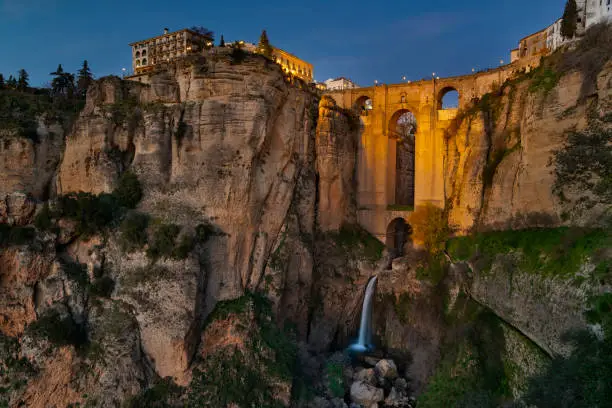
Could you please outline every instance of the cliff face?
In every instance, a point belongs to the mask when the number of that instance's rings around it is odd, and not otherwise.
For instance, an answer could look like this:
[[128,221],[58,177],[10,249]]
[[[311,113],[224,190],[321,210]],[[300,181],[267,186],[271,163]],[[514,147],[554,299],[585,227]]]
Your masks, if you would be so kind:
[[[5,295],[0,302],[2,339],[19,338],[20,350],[15,356],[26,357],[33,368],[24,384],[12,388],[7,402],[43,407],[50,401],[60,406],[85,401],[98,406],[116,406],[165,377],[182,386],[190,386],[194,367],[207,367],[207,356],[224,350],[207,350],[208,337],[201,332],[207,317],[219,301],[239,298],[248,292],[266,292],[278,320],[294,322],[299,339],[306,341],[313,310],[311,299],[315,263],[314,242],[318,232],[317,207],[325,231],[337,231],[346,220],[351,223],[356,130],[349,127],[349,112],[331,111],[334,106],[319,106],[318,97],[303,84],[286,79],[277,65],[259,56],[241,55],[238,60],[231,51],[220,49],[204,57],[180,62],[151,77],[151,85],[111,78],[100,79],[89,89],[86,105],[65,139],[40,128],[38,146],[17,135],[3,144],[5,171],[0,216],[10,229],[0,231],[0,289]],[[82,220],[60,215],[66,201],[50,202],[50,210],[30,198],[61,197],[77,191],[109,198],[127,170],[136,175],[142,187],[142,198],[136,210],[150,219],[149,247],[125,249],[125,234],[112,219],[100,229],[82,233]],[[169,255],[151,260],[150,250],[157,230],[170,224],[178,227],[177,243],[195,236],[202,237],[181,256]],[[283,390],[282,405],[289,404],[290,381],[273,378],[273,386]],[[220,321],[211,327],[217,337],[240,329]],[[48,329],[66,324],[69,339],[55,339]],[[262,357],[251,356],[249,346],[241,352],[247,368],[254,358],[269,358],[270,350]],[[44,217],[51,217],[51,227],[38,223]],[[114,383],[122,386],[111,393],[106,387]],[[24,240],[13,239],[16,232],[26,234]],[[37,230],[31,227],[38,207]],[[320,190],[326,191],[323,203],[318,199]],[[85,365],[91,369],[85,374],[80,371]],[[248,342],[256,333],[239,340]]]
[[[609,207],[605,202],[595,202],[591,205],[580,205],[581,201],[592,201],[592,188],[588,183],[599,176],[594,174],[584,179],[581,185],[570,185],[559,177],[557,152],[568,149],[568,133],[607,126],[606,122],[610,104],[612,65],[607,56],[591,62],[593,55],[581,56],[575,51],[561,55],[561,62],[549,62],[530,74],[522,76],[504,85],[500,91],[486,96],[471,110],[460,113],[454,128],[449,131],[446,158],[446,186],[449,208],[449,223],[460,231],[475,229],[499,229],[569,225],[600,226]],[[572,70],[557,72],[573,58],[578,61]]]

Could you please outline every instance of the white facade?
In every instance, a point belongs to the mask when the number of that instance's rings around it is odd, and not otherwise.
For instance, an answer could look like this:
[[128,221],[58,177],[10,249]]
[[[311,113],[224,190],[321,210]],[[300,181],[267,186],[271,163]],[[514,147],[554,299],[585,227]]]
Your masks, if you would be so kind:
[[555,50],[559,47],[566,42],[566,40],[561,33],[562,18],[557,21],[547,28],[547,47],[551,52]]
[[341,90],[359,88],[359,86],[350,80],[344,77],[340,77],[335,79],[329,79],[324,82],[326,86],[327,90],[331,91],[334,90]]
[[612,22],[612,0],[587,0],[586,13],[586,27],[587,29],[593,25],[604,22]]

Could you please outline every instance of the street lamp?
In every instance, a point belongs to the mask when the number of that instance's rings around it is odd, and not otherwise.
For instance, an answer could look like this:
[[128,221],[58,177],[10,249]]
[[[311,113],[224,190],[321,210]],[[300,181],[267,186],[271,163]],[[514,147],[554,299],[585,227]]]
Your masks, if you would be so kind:
[[374,80],[375,87],[376,86],[378,85],[378,80]]
[[403,76],[402,79],[404,81],[406,81],[406,76]]
[[127,69],[126,68],[122,68],[122,77],[125,78],[126,73]]

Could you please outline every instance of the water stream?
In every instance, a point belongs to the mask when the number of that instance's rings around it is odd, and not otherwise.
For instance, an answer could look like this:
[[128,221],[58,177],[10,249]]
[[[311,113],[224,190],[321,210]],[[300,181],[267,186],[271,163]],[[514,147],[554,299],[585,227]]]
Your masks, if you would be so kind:
[[365,294],[362,309],[361,321],[360,324],[358,342],[350,346],[350,349],[355,351],[362,352],[367,351],[371,346],[371,313],[372,299],[376,284],[377,278],[375,275],[368,283]]

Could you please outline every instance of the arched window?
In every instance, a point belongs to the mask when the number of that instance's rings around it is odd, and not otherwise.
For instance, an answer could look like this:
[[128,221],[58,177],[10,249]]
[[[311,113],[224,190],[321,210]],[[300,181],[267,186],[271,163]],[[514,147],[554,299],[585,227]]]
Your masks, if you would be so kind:
[[459,95],[458,91],[454,88],[450,87],[446,87],[441,90],[439,94],[438,101],[438,110],[451,109],[455,109],[459,107]]
[[144,58],[142,60],[142,65],[147,65],[147,60],[148,59]]
[[137,59],[135,62],[136,66],[139,67],[141,66],[141,64],[140,60]]
[[140,51],[137,51],[135,55],[136,58],[140,58],[141,54],[140,55]]
[[147,51],[145,50],[142,51],[142,55],[144,58],[147,54]]

